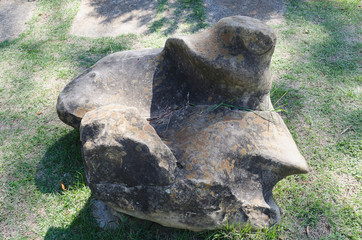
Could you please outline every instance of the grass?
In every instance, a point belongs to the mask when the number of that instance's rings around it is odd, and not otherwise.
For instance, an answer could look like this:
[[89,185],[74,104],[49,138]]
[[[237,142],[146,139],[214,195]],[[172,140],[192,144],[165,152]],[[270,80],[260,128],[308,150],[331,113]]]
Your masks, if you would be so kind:
[[[282,222],[278,227],[252,232],[247,229],[238,232],[233,228],[199,233],[165,228],[153,223],[130,218],[116,230],[103,230],[98,228],[90,211],[91,205],[94,200],[88,187],[84,184],[78,132],[66,126],[58,120],[55,110],[56,98],[67,82],[101,58],[113,52],[143,47],[161,47],[168,35],[178,32],[188,34],[205,27],[205,12],[201,1],[158,1],[157,15],[150,27],[150,33],[146,35],[127,35],[110,38],[93,39],[70,36],[68,32],[81,0],[39,0],[35,11],[26,31],[16,39],[0,43],[0,239],[205,239],[359,239],[362,234],[361,209],[361,163],[362,155],[361,128],[362,124],[361,93],[361,17],[360,2],[351,0],[309,1],[286,1],[285,22],[271,27],[277,32],[278,43],[272,62],[272,72],[274,80],[272,101],[286,111],[281,113],[300,150],[305,157],[311,169],[309,174],[288,177],[277,184],[273,192],[276,200],[282,211]],[[66,191],[62,189],[60,181],[66,186]],[[179,23],[171,15],[183,20]]]

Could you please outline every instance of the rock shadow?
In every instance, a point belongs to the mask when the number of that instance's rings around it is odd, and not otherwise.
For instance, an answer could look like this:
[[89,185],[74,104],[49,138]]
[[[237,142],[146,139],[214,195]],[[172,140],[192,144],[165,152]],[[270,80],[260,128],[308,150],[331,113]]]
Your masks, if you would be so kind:
[[[92,194],[73,221],[68,225],[64,227],[50,227],[47,231],[43,239],[125,239],[155,239],[155,235],[160,239],[178,239],[178,236],[187,237],[187,239],[193,239],[198,240],[205,239],[207,233],[196,233],[185,230],[176,229],[164,227],[156,223],[124,215],[116,228],[100,228],[92,212],[95,199]],[[63,190],[60,183],[63,183],[66,188],[78,188],[84,184],[84,167],[81,155],[81,151],[79,137],[79,131],[74,129],[60,138],[54,144],[49,147],[39,163],[36,170],[35,179],[35,184],[39,191],[45,194],[62,194]]]
[[100,228],[92,214],[93,206],[96,200],[91,196],[87,201],[84,207],[79,212],[71,224],[65,227],[50,227],[44,237],[45,240],[58,239],[131,239],[129,240],[138,239],[150,240],[159,239],[188,239],[199,240],[206,239],[210,233],[210,232],[195,233],[190,231],[165,227],[153,222],[147,221],[124,215],[118,223],[118,227],[110,228],[111,227]]
[[47,150],[36,168],[35,183],[38,189],[43,193],[59,193],[63,191],[62,184],[67,188],[71,187],[75,187],[83,183],[83,174],[84,170],[81,153],[79,137],[79,133],[77,130],[73,130],[62,137]]

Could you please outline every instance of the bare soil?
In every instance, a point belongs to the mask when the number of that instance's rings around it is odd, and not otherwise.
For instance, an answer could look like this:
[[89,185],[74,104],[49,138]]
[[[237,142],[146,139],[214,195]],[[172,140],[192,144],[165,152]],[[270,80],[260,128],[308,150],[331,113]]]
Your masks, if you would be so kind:
[[114,36],[131,33],[137,34],[144,33],[148,30],[147,26],[150,24],[156,12],[157,2],[156,0],[82,0],[79,11],[76,16],[71,29],[70,33],[74,35],[92,37],[96,38],[106,36]]
[[[157,0],[82,0],[79,11],[75,18],[71,28],[70,33],[74,35],[98,38],[98,37],[113,36],[132,33],[137,34],[147,33],[152,22],[156,14],[157,4]],[[204,4],[207,12],[207,21],[211,26],[224,17],[235,15],[243,15],[257,18],[270,23],[277,23],[283,20],[284,5],[283,0],[205,0]],[[0,42],[14,39],[26,29],[26,22],[30,19],[36,4],[35,0],[0,0]]]
[[35,7],[36,2],[32,0],[0,0],[0,42],[7,40],[11,40],[15,38],[24,31],[26,27],[26,23],[30,18]]
[[[157,0],[82,0],[80,9],[73,23],[71,30],[71,34],[81,36],[93,37],[114,36],[131,33],[138,34],[147,33],[149,27],[152,23],[156,14],[157,4]],[[236,15],[243,15],[257,18],[270,23],[277,23],[283,19],[284,5],[283,0],[205,0],[204,3],[207,13],[207,21],[211,26],[224,17]]]
[[247,16],[259,19],[267,23],[276,24],[283,20],[283,14],[285,10],[285,6],[283,0],[225,0],[205,0],[205,3],[207,15],[207,20],[209,24],[213,25],[222,18],[235,15],[240,15]]

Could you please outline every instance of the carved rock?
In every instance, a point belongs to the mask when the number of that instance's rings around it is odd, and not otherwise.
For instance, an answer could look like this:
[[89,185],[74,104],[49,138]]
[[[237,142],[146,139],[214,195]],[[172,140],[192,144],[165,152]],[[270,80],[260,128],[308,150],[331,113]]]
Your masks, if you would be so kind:
[[62,121],[80,130],[86,178],[94,195],[116,211],[159,223],[166,226],[198,231],[208,229],[222,228],[228,225],[249,223],[258,228],[269,226],[280,221],[280,212],[272,197],[272,190],[275,184],[285,176],[307,172],[308,168],[283,121],[270,104],[269,92],[271,87],[270,64],[276,40],[275,34],[265,25],[258,20],[247,17],[236,16],[223,19],[208,31],[187,37],[168,39],[163,49],[118,52],[103,58],[92,67],[69,83],[59,97],[57,107],[58,115]]

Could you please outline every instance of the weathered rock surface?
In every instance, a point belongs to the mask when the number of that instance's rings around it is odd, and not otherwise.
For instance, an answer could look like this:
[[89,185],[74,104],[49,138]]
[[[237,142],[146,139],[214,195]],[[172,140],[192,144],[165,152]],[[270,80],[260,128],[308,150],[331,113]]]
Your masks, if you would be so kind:
[[[209,31],[194,35],[181,38],[172,38],[167,40],[164,51],[166,59],[171,59],[180,71],[184,73],[187,77],[198,90],[206,93],[209,97],[218,98],[223,101],[233,99],[233,102],[242,106],[252,109],[269,109],[269,92],[271,88],[270,71],[270,63],[276,41],[276,36],[266,25],[262,24],[259,20],[246,17],[229,17],[221,20]],[[222,100],[218,97],[222,95]]]
[[95,196],[116,211],[169,226],[197,231],[224,227],[228,224],[245,224],[249,222],[255,227],[267,227],[280,221],[280,212],[272,197],[272,190],[275,184],[285,176],[307,172],[308,168],[283,121],[270,105],[269,92],[271,86],[270,73],[270,62],[276,40],[275,34],[258,20],[239,16],[223,19],[209,31],[193,36],[169,39],[164,49],[133,51],[115,53],[104,58],[88,70],[70,82],[59,96],[57,110],[61,120],[80,130],[83,156],[87,181]]
[[109,105],[95,109],[87,113],[83,118],[80,130],[83,152],[83,159],[87,162],[86,169],[87,181],[97,183],[101,182],[112,183],[123,183],[131,187],[145,184],[150,185],[170,185],[174,180],[174,175],[176,164],[176,160],[172,152],[162,141],[155,130],[148,121],[140,116],[136,108],[127,108]]

